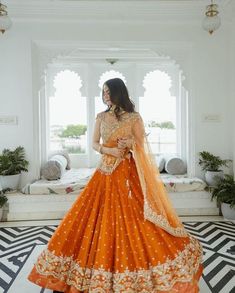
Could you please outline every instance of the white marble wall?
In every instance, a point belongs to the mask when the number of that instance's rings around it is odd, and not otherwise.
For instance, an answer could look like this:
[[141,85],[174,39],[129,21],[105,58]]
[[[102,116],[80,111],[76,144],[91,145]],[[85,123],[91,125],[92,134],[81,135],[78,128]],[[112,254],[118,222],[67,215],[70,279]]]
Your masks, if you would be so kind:
[[[26,148],[27,156],[30,161],[30,169],[28,174],[23,174],[22,185],[35,178],[38,173],[36,147],[38,143],[38,136],[39,130],[35,120],[35,98],[41,81],[34,78],[39,69],[37,54],[41,54],[40,58],[45,61],[56,56],[60,44],[85,43],[99,42],[107,44],[107,47],[125,47],[127,43],[140,44],[144,47],[152,42],[158,44],[157,49],[160,53],[169,56],[179,64],[186,77],[184,84],[189,93],[192,110],[192,129],[194,140],[193,150],[195,175],[202,178],[203,174],[197,163],[199,150],[208,150],[224,158],[235,157],[235,149],[231,140],[235,139],[234,114],[234,88],[231,81],[231,71],[234,75],[235,64],[234,59],[234,22],[224,19],[221,28],[211,36],[202,30],[200,21],[191,20],[185,16],[185,22],[171,20],[168,16],[163,14],[160,19],[143,22],[140,16],[133,21],[128,21],[128,17],[123,21],[124,15],[114,21],[96,21],[95,15],[91,22],[83,18],[80,22],[57,20],[32,20],[15,17],[13,27],[0,38],[0,115],[10,115],[18,117],[18,125],[0,125],[0,149],[22,145]],[[219,122],[205,122],[201,119],[208,114],[219,115]],[[51,47],[55,46],[54,55],[47,51],[43,52],[43,42],[49,42]],[[42,50],[38,52],[34,45],[41,43]]]

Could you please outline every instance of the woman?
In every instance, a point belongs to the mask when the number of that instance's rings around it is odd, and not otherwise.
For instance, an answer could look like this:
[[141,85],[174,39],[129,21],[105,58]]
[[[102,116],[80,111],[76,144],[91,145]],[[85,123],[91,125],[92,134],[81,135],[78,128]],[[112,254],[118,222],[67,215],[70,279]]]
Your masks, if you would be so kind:
[[103,87],[103,101],[109,107],[106,111],[97,115],[93,140],[93,148],[102,154],[101,161],[96,171],[81,194],[70,209],[53,235],[46,248],[39,257],[29,276],[29,280],[43,287],[68,293],[85,292],[163,292],[194,293],[198,292],[198,281],[202,272],[202,248],[198,241],[188,234],[177,216],[169,200],[157,168],[149,150],[145,135],[143,123],[139,113],[135,112],[126,87],[121,79],[115,78],[106,81]]

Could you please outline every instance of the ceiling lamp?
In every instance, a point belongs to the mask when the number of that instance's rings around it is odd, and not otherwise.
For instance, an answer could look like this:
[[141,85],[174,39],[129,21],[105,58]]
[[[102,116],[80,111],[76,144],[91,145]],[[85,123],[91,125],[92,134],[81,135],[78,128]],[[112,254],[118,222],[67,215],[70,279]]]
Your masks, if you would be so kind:
[[7,6],[2,4],[0,1],[0,32],[3,33],[5,32],[5,30],[9,29],[12,23],[10,19],[6,10]]
[[205,17],[202,24],[203,28],[211,34],[220,27],[221,23],[220,17],[217,15],[219,14],[218,10],[218,6],[217,4],[213,4],[213,1],[211,0],[211,4],[206,7]]
[[110,64],[112,65],[119,61],[118,59],[112,58],[107,58],[106,61]]

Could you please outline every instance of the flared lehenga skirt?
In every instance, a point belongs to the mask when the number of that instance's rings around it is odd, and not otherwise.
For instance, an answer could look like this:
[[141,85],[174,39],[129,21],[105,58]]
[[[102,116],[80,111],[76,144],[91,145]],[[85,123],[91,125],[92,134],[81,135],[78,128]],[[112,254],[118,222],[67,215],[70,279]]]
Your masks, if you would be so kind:
[[198,292],[198,281],[202,272],[201,258],[202,254],[201,246],[197,240],[191,236],[182,238],[173,236],[144,218],[143,208],[144,200],[134,159],[130,158],[122,161],[112,174],[107,175],[97,169],[85,188],[67,213],[50,240],[46,249],[41,253],[27,279],[43,287],[68,293],[89,292],[107,293],[112,292],[163,292],[194,293]]

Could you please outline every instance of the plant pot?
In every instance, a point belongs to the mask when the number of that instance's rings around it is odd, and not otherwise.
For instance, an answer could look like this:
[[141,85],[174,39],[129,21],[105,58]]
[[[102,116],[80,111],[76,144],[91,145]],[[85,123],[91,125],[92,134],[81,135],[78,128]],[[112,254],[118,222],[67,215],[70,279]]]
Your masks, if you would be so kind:
[[224,173],[221,169],[220,171],[206,171],[205,175],[205,179],[208,185],[211,186],[216,186],[218,178],[224,178]]
[[3,214],[3,207],[0,207],[0,222],[2,220]]
[[223,203],[222,202],[221,207],[222,214],[225,219],[234,220],[235,220],[235,208],[231,208],[230,205],[231,204]]
[[3,189],[9,188],[15,190],[17,189],[19,185],[20,177],[21,174],[18,174],[14,175],[10,175],[2,176],[1,174],[0,179],[0,185],[2,188]]

